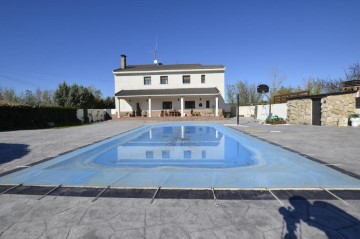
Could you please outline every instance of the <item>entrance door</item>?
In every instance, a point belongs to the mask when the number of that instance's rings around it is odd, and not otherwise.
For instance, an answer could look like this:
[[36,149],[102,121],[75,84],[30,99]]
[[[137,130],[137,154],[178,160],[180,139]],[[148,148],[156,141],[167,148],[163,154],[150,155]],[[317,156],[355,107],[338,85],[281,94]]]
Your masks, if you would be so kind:
[[321,100],[320,98],[318,99],[312,99],[312,125],[321,125]]

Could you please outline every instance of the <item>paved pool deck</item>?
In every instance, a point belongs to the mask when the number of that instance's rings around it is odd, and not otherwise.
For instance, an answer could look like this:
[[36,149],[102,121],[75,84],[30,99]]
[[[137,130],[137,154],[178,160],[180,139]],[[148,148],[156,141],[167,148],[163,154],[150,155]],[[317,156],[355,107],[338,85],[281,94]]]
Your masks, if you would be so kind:
[[[270,192],[264,191],[252,196],[252,201],[247,196],[240,200],[219,200],[219,207],[210,199],[157,199],[150,205],[150,198],[119,198],[101,197],[93,203],[91,197],[65,196],[47,196],[40,200],[38,195],[0,194],[0,238],[360,238],[360,199],[349,194],[345,199],[349,206],[325,192],[320,197],[310,192],[304,193],[281,194],[275,191],[281,202],[274,199]],[[0,173],[4,172],[48,158],[55,157],[60,154],[127,131],[146,124],[158,123],[156,120],[115,120],[85,126],[53,129],[0,132]],[[354,174],[360,175],[360,128],[344,128],[290,125],[275,126],[261,125],[249,119],[241,119],[241,126],[235,126],[236,119],[216,121],[214,122],[226,124],[236,129],[328,163]]]

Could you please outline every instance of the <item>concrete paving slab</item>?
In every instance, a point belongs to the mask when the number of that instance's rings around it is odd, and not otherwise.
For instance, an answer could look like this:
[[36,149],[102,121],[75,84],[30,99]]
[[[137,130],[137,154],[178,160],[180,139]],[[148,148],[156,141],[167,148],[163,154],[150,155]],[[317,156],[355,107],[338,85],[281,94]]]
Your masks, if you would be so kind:
[[[309,198],[296,198],[296,192],[291,192],[288,197],[283,193],[280,200],[285,204],[284,208],[273,198],[265,196],[256,200],[220,200],[217,208],[213,200],[193,199],[156,199],[152,205],[148,198],[100,198],[92,204],[91,197],[63,196],[47,196],[39,201],[37,195],[26,195],[8,194],[0,195],[0,238],[200,238],[283,238],[288,235],[294,235],[294,238],[360,238],[360,199],[348,197],[349,207],[340,201],[326,197],[316,198],[310,193],[306,194]],[[57,129],[15,131],[0,133],[0,155],[7,153],[14,158],[4,163],[0,163],[0,167],[3,172],[16,167],[41,160],[141,126],[145,122],[139,121],[113,121],[85,126]],[[242,130],[246,129],[247,133],[314,157],[328,163],[342,163],[339,167],[354,173],[360,173],[360,162],[358,162],[359,148],[350,143],[359,141],[360,129],[305,126],[273,126],[261,125],[243,121],[249,127],[238,127]],[[16,143],[27,147],[11,147],[10,151],[19,149],[24,151],[18,154],[9,151],[4,145],[16,145]],[[235,123],[234,119],[222,123]],[[145,123],[156,123],[156,121],[146,121]],[[269,131],[281,131],[275,133]]]

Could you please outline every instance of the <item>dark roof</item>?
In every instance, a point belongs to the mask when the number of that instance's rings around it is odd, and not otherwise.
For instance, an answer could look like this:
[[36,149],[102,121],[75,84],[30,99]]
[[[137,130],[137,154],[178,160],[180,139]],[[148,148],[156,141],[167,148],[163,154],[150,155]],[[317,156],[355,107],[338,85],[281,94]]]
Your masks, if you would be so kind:
[[138,90],[122,90],[116,93],[115,96],[125,96],[123,97],[132,96],[162,96],[173,95],[216,95],[220,94],[218,89],[216,87],[212,88],[190,88],[170,89],[158,89]]
[[226,66],[220,65],[211,65],[191,64],[183,64],[163,65],[152,64],[148,64],[146,65],[129,65],[124,69],[119,68],[114,70],[114,72],[124,72],[145,71],[149,71],[170,70],[186,70],[205,69],[214,69],[223,68]]
[[342,82],[342,84],[344,87],[359,86],[360,86],[360,80],[350,80]]

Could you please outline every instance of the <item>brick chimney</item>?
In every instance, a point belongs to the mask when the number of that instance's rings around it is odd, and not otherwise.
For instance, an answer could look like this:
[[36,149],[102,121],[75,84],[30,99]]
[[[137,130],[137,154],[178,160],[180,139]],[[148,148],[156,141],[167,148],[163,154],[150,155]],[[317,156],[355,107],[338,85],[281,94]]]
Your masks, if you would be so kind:
[[122,54],[121,57],[121,69],[126,69],[126,55]]

